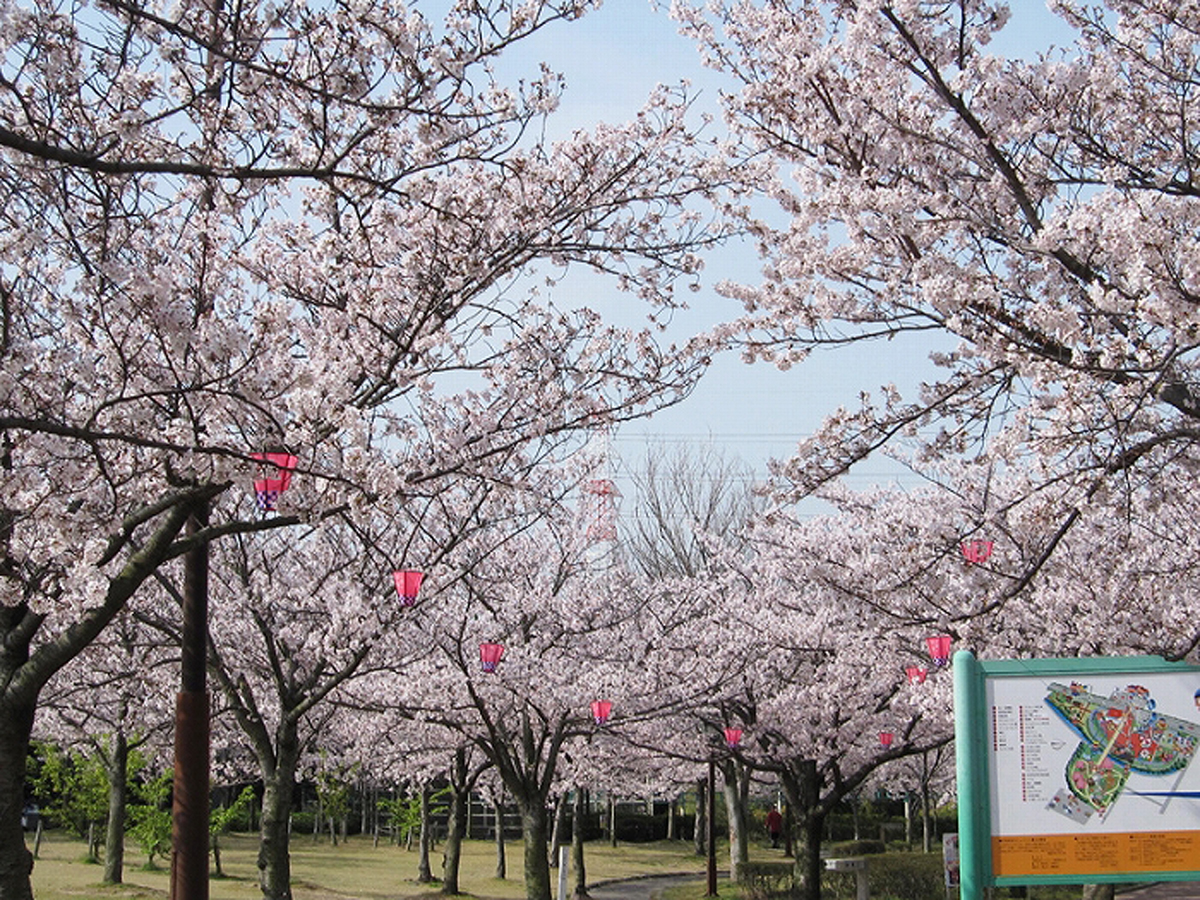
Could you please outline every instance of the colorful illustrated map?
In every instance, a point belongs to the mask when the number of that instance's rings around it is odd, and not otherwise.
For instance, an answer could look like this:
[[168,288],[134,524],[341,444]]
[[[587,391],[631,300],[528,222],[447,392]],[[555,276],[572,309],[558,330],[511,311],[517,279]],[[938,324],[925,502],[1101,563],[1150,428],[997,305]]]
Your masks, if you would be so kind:
[[1067,788],[1059,791],[1047,807],[1081,823],[1086,823],[1095,812],[1104,815],[1121,794],[1131,773],[1160,776],[1185,770],[1200,747],[1200,724],[1156,712],[1154,701],[1145,687],[1131,685],[1106,697],[1088,692],[1087,686],[1073,682],[1069,685],[1050,683],[1046,702],[1082,739],[1066,765]]

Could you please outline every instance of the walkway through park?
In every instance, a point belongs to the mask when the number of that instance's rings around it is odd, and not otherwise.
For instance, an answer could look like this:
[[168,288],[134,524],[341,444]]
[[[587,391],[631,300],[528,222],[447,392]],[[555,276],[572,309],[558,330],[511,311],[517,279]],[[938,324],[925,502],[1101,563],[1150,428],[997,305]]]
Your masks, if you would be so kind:
[[[685,875],[670,875],[652,876],[621,880],[602,882],[589,886],[588,891],[592,900],[654,900],[659,897],[664,889],[680,884],[692,882],[703,882],[707,875],[693,873]],[[1155,898],[1146,898],[1146,900],[1155,900]]]
[[[601,883],[588,888],[592,900],[656,900],[665,888],[683,883],[703,881],[705,875],[678,875],[656,876]],[[1200,882],[1160,882],[1116,895],[1119,900],[1200,900]]]

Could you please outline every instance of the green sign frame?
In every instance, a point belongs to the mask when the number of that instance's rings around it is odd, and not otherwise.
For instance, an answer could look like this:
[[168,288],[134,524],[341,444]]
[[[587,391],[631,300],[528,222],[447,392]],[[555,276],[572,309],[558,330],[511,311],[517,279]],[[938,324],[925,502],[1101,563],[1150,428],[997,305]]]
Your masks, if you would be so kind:
[[[1196,706],[1200,711],[1200,666],[1166,661],[1159,657],[1123,657],[1005,660],[979,660],[969,651],[958,651],[953,659],[961,892],[963,900],[982,898],[987,887],[999,886],[1157,881],[1200,881],[1200,855],[1191,845],[1200,839],[1200,832],[1189,828],[1176,835],[1171,831],[1128,829],[1135,834],[1112,835],[1089,833],[1086,824],[1095,811],[1084,809],[1073,822],[1060,807],[1063,829],[1049,837],[1016,835],[993,834],[993,788],[999,789],[999,746],[1005,740],[996,717],[1012,717],[1013,705],[995,699],[1020,690],[1027,696],[1045,694],[1048,686],[1054,698],[1081,698],[1077,705],[1104,718],[1099,706],[1116,706],[1108,715],[1122,712],[1121,702],[1097,703],[1101,698],[1086,692],[1085,680],[1110,684],[1168,683],[1179,688],[1175,694],[1197,685]],[[1023,872],[1018,875],[996,875],[992,869],[997,842],[1015,841],[1017,846],[1045,844],[1057,847],[1081,845],[1084,860],[1088,846],[1099,861],[1095,871],[1084,871],[1089,864],[1073,860],[1068,874],[1055,873],[1053,853],[1044,872]],[[1094,852],[1121,840],[1134,840],[1143,846],[1161,847],[1188,842],[1182,857],[1193,867],[1138,868],[1137,872],[1111,870],[1112,860]],[[1060,720],[1062,709],[1049,709],[1050,695],[1045,700],[1020,709],[1023,717],[1027,708],[1038,717],[1036,725],[1070,736],[1074,724]],[[1135,692],[1134,701],[1149,704],[1135,707],[1137,716],[1151,721],[1164,720],[1186,730],[1181,740],[1187,745],[1200,724],[1154,713],[1154,702],[1139,700]],[[1111,830],[1122,823],[1116,793],[1095,820],[1106,820],[1112,812]],[[1189,763],[1176,763],[1180,779],[1200,780],[1200,762],[1189,757]],[[1165,792],[1169,802],[1200,803],[1200,791]],[[1094,752],[1089,764],[1104,766],[1117,737],[1112,738],[1101,756]],[[1110,733],[1125,735],[1130,729],[1130,712],[1126,712]],[[1119,763],[1107,762],[1107,770],[1121,769],[1120,751],[1110,754]],[[1076,757],[1070,757],[1065,774],[1061,768],[1054,775],[1068,777]],[[1052,802],[1059,803],[1062,795],[1080,807],[1064,790]],[[1025,741],[1024,719],[1020,724],[1020,741]],[[1022,744],[1019,756],[1023,768],[1026,750]],[[1057,753],[1066,741],[1054,741]],[[1041,804],[1040,809],[1053,808],[1051,804]],[[1078,742],[1086,750],[1086,739]]]

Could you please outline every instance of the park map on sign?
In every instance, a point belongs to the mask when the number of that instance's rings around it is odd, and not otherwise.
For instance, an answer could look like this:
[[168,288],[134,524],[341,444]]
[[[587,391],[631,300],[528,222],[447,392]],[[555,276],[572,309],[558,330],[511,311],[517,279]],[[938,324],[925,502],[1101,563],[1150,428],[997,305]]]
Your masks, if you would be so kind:
[[1200,745],[1200,724],[1158,713],[1147,688],[1131,685],[1106,697],[1088,692],[1087,686],[1072,682],[1069,686],[1052,682],[1045,702],[1082,738],[1066,766],[1066,787],[1055,795],[1047,807],[1081,823],[1086,823],[1096,812],[1103,816],[1119,797],[1131,773],[1160,776],[1183,771],[1190,763]]

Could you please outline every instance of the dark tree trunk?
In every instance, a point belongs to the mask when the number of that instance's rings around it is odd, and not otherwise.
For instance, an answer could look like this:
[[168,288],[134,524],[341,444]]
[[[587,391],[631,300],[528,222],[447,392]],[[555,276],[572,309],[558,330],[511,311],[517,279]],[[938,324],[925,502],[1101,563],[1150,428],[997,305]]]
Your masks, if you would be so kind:
[[262,803],[258,860],[260,890],[264,900],[291,900],[289,836],[299,743],[294,725],[290,726],[286,722],[280,725],[273,767],[261,764],[264,787]]
[[420,825],[418,875],[418,883],[432,883],[434,879],[432,873],[430,858],[432,839],[432,827],[430,805],[430,799],[431,789],[428,783],[422,783],[420,790]]
[[128,745],[124,733],[118,730],[114,736],[106,768],[109,804],[105,846],[105,856],[103,882],[110,884],[121,884],[123,878],[124,837],[127,801]]
[[[0,900],[32,900],[33,896],[30,881],[34,858],[26,846],[21,821],[24,804],[24,786],[27,754],[34,715],[34,698],[25,704],[8,698],[7,694],[0,698]],[[11,611],[0,609],[0,617]]]
[[749,783],[749,771],[735,759],[723,760],[721,767],[724,780],[724,797],[729,829],[730,851],[730,881],[734,884],[740,884],[742,868],[749,862],[748,851],[748,829],[747,810]]
[[572,812],[572,864],[574,868],[575,879],[573,897],[580,898],[588,896],[584,850],[584,837],[586,810],[586,794],[584,790],[577,787],[575,791]]
[[506,853],[504,829],[504,805],[502,799],[497,799],[494,805],[495,819],[495,826],[494,837],[496,849],[496,864],[495,877],[502,880],[506,878]]
[[797,821],[793,878],[799,900],[820,900],[823,865],[820,855],[821,837],[824,824],[824,816],[814,813]]
[[470,787],[465,750],[459,748],[456,752],[450,775],[451,793],[441,892],[445,894],[459,894],[459,872],[462,850],[462,845],[467,826],[468,804]]
[[793,879],[797,900],[820,900],[822,865],[820,852],[825,816],[819,805],[820,800],[817,768],[814,760],[798,760],[780,775],[790,813],[790,817],[795,836],[794,846]]
[[524,876],[527,900],[552,900],[551,877],[548,856],[548,827],[545,798],[541,796],[523,797],[516,798],[521,817],[524,846]]

